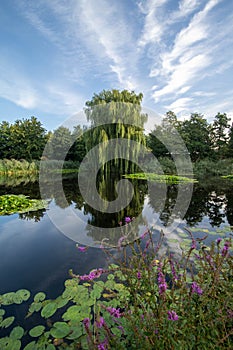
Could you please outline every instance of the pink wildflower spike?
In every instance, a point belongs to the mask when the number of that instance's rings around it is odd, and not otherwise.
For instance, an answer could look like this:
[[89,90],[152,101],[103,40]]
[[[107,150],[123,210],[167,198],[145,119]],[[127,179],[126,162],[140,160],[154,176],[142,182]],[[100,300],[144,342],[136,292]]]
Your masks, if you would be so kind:
[[125,217],[125,223],[127,224],[131,222],[131,218],[129,217]]
[[168,320],[175,321],[177,321],[179,318],[175,311],[168,311]]
[[84,252],[89,248],[87,247],[76,245],[77,249],[82,252]]
[[139,270],[137,273],[137,278],[140,279],[141,279],[141,272]]

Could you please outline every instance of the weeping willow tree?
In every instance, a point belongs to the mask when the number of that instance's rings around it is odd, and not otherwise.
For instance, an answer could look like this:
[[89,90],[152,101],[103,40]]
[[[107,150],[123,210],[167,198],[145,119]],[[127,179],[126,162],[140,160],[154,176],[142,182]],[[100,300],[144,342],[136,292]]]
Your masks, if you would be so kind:
[[[86,106],[85,111],[88,121],[91,125],[91,130],[86,135],[85,140],[87,151],[89,151],[98,145],[98,151],[93,159],[97,164],[101,164],[101,168],[104,173],[108,173],[115,170],[124,173],[135,171],[142,148],[146,143],[144,132],[144,124],[147,119],[147,115],[141,112],[142,93],[137,94],[133,91],[124,90],[122,91],[114,90],[104,90],[98,94],[94,94],[91,100],[86,102]],[[119,142],[111,143],[108,141],[113,140],[124,140],[124,142]]]

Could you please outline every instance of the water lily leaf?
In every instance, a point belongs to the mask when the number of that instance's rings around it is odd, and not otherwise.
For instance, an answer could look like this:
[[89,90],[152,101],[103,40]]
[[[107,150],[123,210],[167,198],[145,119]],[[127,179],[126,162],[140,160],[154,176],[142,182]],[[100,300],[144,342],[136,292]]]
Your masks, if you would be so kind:
[[60,296],[56,299],[57,308],[61,308],[66,305],[69,301],[69,299],[64,298]]
[[17,339],[14,339],[7,337],[0,339],[0,349],[3,350],[20,350],[21,348],[21,341]]
[[35,341],[33,341],[31,342],[25,346],[24,350],[37,350],[38,349],[37,345]]
[[13,299],[14,303],[19,304],[20,304],[24,301],[27,301],[30,297],[30,292],[28,290],[22,289],[20,290],[19,290],[14,294]]
[[4,305],[9,305],[14,304],[14,299],[15,293],[13,292],[8,292],[10,293],[6,293],[1,296],[1,304]]
[[81,323],[76,323],[71,326],[70,327],[70,333],[67,337],[67,339],[72,340],[77,339],[83,335],[83,328]]
[[72,305],[74,306],[69,307],[66,312],[62,315],[63,320],[67,321],[71,320],[80,321],[83,319],[81,318],[80,317],[80,306],[76,305]]
[[33,328],[29,331],[29,335],[32,337],[38,337],[43,334],[43,333],[45,329],[45,327],[41,325],[37,326]]
[[17,340],[18,340],[22,338],[24,334],[24,329],[22,327],[18,326],[16,327],[12,330],[10,334],[10,338]]
[[41,292],[37,293],[34,297],[34,301],[37,302],[43,301],[46,297],[46,294],[44,292]]
[[1,326],[2,328],[6,328],[10,326],[14,321],[15,317],[13,316],[11,316],[6,318],[2,321]]
[[3,316],[5,314],[5,310],[4,309],[0,309],[0,316]]
[[42,303],[40,302],[34,302],[30,305],[29,309],[29,313],[38,312],[42,307]]
[[70,333],[70,328],[68,324],[64,322],[57,322],[55,323],[54,323],[53,327],[50,332],[53,337],[56,338],[60,339],[65,337],[66,336]]
[[57,307],[58,308],[56,303],[55,302],[51,302],[47,304],[43,307],[43,308],[41,312],[41,316],[45,318],[48,318],[52,316],[57,311]]
[[45,350],[56,350],[55,346],[53,344],[49,344],[46,348]]

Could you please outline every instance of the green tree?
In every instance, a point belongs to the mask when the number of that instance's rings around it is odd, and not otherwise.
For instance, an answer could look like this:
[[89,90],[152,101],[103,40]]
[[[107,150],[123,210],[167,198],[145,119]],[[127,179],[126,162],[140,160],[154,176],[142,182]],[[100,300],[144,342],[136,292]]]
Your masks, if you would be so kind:
[[[145,136],[143,130],[144,124],[147,119],[147,115],[141,113],[141,103],[143,96],[142,92],[137,95],[134,91],[129,91],[125,90],[121,91],[113,89],[108,91],[104,90],[98,94],[94,94],[92,99],[86,102],[86,113],[87,119],[91,124],[91,130],[85,134],[85,141],[87,150],[92,149],[95,145],[100,145],[99,158],[97,162],[104,164],[105,162],[107,142],[112,139],[118,139],[122,138],[127,139],[129,145],[128,149],[131,159],[136,163],[138,159],[140,144],[145,145]],[[121,146],[115,148],[115,159],[107,165],[102,165],[105,169],[109,167],[121,169],[125,172],[132,170],[132,163],[121,159]],[[130,146],[130,141],[136,141],[135,147]]]
[[0,124],[0,159],[7,158],[9,157],[10,153],[10,147],[9,143],[10,133],[10,125],[8,122],[4,121],[1,123]]
[[75,126],[72,132],[72,137],[73,143],[68,153],[67,157],[68,159],[73,161],[80,162],[82,161],[86,154],[86,150],[84,138],[83,132],[84,133],[86,128],[84,126],[83,130],[80,125],[76,125],[78,126]]
[[29,161],[36,160],[40,159],[41,156],[46,143],[46,129],[42,126],[41,122],[37,120],[34,116],[29,119],[16,120],[14,124],[9,125],[6,121],[1,124],[1,135],[0,139],[1,157],[13,159],[24,159]]
[[230,118],[227,117],[226,113],[220,114],[222,113],[218,113],[215,117],[215,118],[212,125],[211,132],[213,147],[215,154],[218,159],[222,159],[226,157],[228,149],[227,143],[229,138],[228,133],[229,128],[230,126],[229,124]]
[[69,129],[63,126],[61,126],[55,130],[50,136],[50,138],[48,141],[48,145],[47,149],[48,153],[46,155],[49,159],[60,160],[65,160],[67,156],[68,159],[69,157],[69,150],[73,143],[73,140],[71,132]]
[[227,154],[229,158],[233,158],[233,122],[232,124],[229,131],[229,138],[227,150]]
[[166,146],[167,145],[171,144],[171,139],[172,141],[173,137],[177,139],[177,138],[174,134],[175,128],[179,133],[181,124],[178,120],[177,117],[174,112],[170,111],[168,111],[162,121],[160,125],[155,125],[155,129],[148,135],[147,140],[147,145],[151,150],[153,154],[157,157],[169,157],[170,153]]
[[206,119],[202,115],[197,113],[193,113],[188,121],[187,119],[182,123],[180,131],[183,138],[190,154],[191,160],[194,162],[204,158],[213,156],[210,132],[210,127]]

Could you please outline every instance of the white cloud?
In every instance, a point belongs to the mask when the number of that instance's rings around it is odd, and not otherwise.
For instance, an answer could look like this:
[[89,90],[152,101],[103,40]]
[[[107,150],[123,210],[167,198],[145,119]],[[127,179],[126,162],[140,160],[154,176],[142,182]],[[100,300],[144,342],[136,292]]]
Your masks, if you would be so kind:
[[174,101],[174,102],[167,106],[165,107],[169,110],[173,110],[172,111],[177,114],[181,112],[184,112],[190,109],[190,104],[193,99],[188,97],[184,98],[181,98]]
[[162,6],[168,1],[166,0],[148,0],[144,5],[141,1],[140,5],[140,9],[141,11],[145,16],[145,21],[144,26],[141,37],[138,42],[139,47],[142,46],[142,47],[150,43],[160,42],[162,35],[164,31],[164,26],[162,18],[159,18],[159,11]]
[[[210,0],[202,10],[195,14],[187,26],[180,31],[176,36],[173,47],[171,51],[165,51],[161,56],[161,68],[160,75],[164,77],[167,81],[166,85],[163,88],[159,89],[153,93],[153,97],[158,101],[163,96],[169,94],[175,94],[179,91],[186,92],[186,86],[192,87],[198,80],[203,79],[203,70],[207,68],[212,62],[212,58],[209,53],[210,49],[206,39],[208,39],[210,34],[210,26],[206,18],[209,11],[221,1],[219,0]],[[150,75],[151,77],[158,76],[157,67],[154,71],[152,68]],[[186,6],[189,4],[186,1]]]

